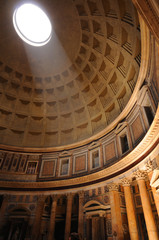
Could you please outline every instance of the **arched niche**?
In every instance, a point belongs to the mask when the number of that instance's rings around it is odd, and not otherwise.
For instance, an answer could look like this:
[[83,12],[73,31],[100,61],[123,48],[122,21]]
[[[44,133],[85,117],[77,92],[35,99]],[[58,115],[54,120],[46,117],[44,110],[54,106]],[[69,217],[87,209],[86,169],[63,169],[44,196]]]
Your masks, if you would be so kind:
[[[6,225],[6,229],[7,227],[8,231],[6,231],[7,236],[6,236],[8,240],[24,240],[26,237],[30,237],[31,232],[31,228],[29,225],[29,220],[31,213],[28,209],[22,206],[17,206],[8,211],[9,217],[8,216],[8,221]],[[27,233],[27,236],[26,235]]]

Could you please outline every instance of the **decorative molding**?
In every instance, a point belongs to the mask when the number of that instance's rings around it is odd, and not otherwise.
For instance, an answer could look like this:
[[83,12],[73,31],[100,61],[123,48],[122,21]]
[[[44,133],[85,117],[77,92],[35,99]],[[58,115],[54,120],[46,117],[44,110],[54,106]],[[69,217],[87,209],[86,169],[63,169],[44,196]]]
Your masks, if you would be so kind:
[[63,151],[63,152],[59,154],[59,156],[60,158],[70,156],[73,154],[69,151]]
[[[110,140],[106,142],[104,142],[104,144],[102,146],[103,155],[104,159],[104,165],[106,165],[109,161],[116,160],[118,158],[118,154],[117,145],[116,137],[114,136],[115,137]],[[114,154],[113,158],[107,159],[106,148],[112,144],[114,144]]]
[[121,122],[123,123],[119,123],[116,128],[115,131],[116,134],[120,133],[123,129],[127,127],[128,123],[126,122]]
[[[49,158],[48,159],[46,158],[45,160],[45,157],[42,161],[41,168],[40,169],[39,178],[46,178],[55,177],[57,162],[57,158],[51,158],[53,159]],[[54,162],[54,167],[52,172],[52,176],[51,174],[49,175],[45,175],[43,174],[44,166],[47,162],[51,162],[49,163]]]
[[68,179],[56,180],[52,182],[18,182],[0,181],[0,185],[1,189],[12,188],[19,189],[22,191],[33,189],[38,189],[39,192],[40,190],[44,189],[57,188],[61,189],[67,187],[65,186],[70,186],[70,188],[75,187],[79,185],[87,185],[97,181],[104,181],[112,178],[117,175],[122,174],[126,171],[127,171],[137,164],[138,164],[148,156],[150,152],[154,149],[158,149],[159,145],[159,108],[158,106],[154,120],[149,129],[147,133],[141,142],[133,150],[119,161],[112,166],[106,168],[98,172],[92,173],[92,174],[74,178]]
[[118,191],[119,189],[119,185],[115,183],[111,183],[107,185],[109,189],[109,191]]
[[154,170],[152,175],[150,183],[151,187],[154,187],[158,189],[159,187],[159,168],[158,168]]
[[59,197],[59,195],[57,194],[53,194],[52,196],[52,200],[55,201],[57,201]]
[[153,165],[151,160],[150,160],[145,164],[146,172],[148,173],[152,171],[153,171]]
[[131,182],[131,180],[127,178],[123,178],[121,181],[123,186],[130,186]]
[[[73,156],[73,174],[77,174],[79,173],[86,172],[88,169],[88,152],[86,151],[82,151],[81,153],[75,154]],[[76,158],[80,157],[84,156],[85,156],[85,169],[78,171],[76,171],[76,161],[77,159]]]
[[84,198],[84,191],[82,190],[78,192],[79,198]]
[[67,200],[69,200],[73,198],[74,196],[75,195],[71,192],[67,193],[66,194]]
[[159,25],[159,12],[157,2],[156,2],[153,0],[133,0],[133,2],[136,8],[139,12],[146,23],[151,31],[154,35],[157,41],[159,42],[158,23]]
[[42,195],[38,195],[38,204],[44,203],[47,197],[48,196],[44,195],[40,194]]
[[93,142],[89,145],[88,149],[90,150],[96,148],[100,146],[100,142]]
[[146,176],[146,172],[145,171],[137,170],[137,171],[133,173],[133,175],[136,179],[137,180],[143,180],[144,179],[145,181]]

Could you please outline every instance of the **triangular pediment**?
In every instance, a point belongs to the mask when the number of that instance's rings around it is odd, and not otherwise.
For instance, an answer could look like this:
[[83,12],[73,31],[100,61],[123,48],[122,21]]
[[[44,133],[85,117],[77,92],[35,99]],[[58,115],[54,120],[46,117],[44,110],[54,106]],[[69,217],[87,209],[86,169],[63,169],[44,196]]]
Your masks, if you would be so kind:
[[89,145],[89,149],[92,149],[100,146],[100,143],[98,142],[93,142]]
[[118,124],[115,130],[116,133],[118,133],[122,130],[127,126],[127,122],[125,121],[123,122]]
[[72,154],[68,151],[64,151],[58,155],[60,156],[58,157],[63,157],[70,156]]

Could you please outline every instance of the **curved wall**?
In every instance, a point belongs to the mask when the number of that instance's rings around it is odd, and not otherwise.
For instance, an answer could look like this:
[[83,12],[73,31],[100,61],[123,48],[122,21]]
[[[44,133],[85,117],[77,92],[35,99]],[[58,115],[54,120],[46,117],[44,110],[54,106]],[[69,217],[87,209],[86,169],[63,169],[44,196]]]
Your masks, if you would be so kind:
[[[13,147],[1,145],[0,169],[1,187],[4,189],[8,187],[21,189],[25,181],[25,188],[39,189],[65,189],[73,187],[89,185],[93,183],[101,182],[112,178],[124,173],[142,161],[158,144],[158,133],[156,129],[158,129],[158,93],[157,72],[155,60],[156,56],[156,50],[157,46],[142,18],[140,17],[142,52],[141,64],[136,86],[130,100],[119,116],[106,128],[98,134],[82,142],[68,145],[63,147],[45,148],[30,148]],[[156,119],[153,121],[154,115]]]

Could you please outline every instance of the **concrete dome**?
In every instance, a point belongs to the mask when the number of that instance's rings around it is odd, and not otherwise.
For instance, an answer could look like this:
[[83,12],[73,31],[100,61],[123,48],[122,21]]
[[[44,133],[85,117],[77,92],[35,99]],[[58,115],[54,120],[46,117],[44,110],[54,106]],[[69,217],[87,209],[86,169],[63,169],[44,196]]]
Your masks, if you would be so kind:
[[122,111],[125,107],[131,96],[137,80],[139,70],[141,54],[140,53],[140,31],[138,17],[135,9],[131,1],[87,1],[82,0],[78,1],[65,0],[45,1],[38,1],[38,4],[43,8],[50,18],[53,28],[53,34],[52,38],[48,44],[42,47],[37,48],[29,45],[22,41],[16,33],[13,27],[12,16],[15,9],[18,5],[18,1],[15,0],[4,3],[0,3],[1,14],[0,15],[0,26],[1,30],[0,37],[0,112],[0,143],[6,145],[25,147],[50,147],[67,145],[87,139],[104,130]]

